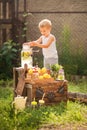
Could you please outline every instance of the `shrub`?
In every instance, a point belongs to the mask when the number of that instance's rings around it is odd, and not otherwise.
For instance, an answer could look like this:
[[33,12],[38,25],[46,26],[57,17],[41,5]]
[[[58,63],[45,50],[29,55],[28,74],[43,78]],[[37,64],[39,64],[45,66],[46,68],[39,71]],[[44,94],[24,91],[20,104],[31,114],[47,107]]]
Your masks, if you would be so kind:
[[1,47],[0,54],[0,79],[4,78],[2,79],[4,79],[8,78],[12,76],[12,71],[14,66],[18,66],[19,62],[18,63],[19,58],[20,46],[20,44],[17,44],[11,40],[6,41],[8,42],[3,43],[3,46]]

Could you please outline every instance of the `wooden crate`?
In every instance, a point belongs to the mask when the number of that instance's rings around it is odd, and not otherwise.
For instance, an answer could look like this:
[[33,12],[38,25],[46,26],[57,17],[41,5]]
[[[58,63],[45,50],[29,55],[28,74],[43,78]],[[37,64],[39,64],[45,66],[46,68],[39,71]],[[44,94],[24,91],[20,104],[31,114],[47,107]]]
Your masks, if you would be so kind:
[[[45,102],[45,104],[49,104],[58,103],[62,102],[60,101],[67,102],[67,81],[66,80],[62,81],[52,81],[48,80],[50,81],[42,80],[44,81],[40,81],[36,82],[38,81],[33,82],[29,82],[30,85],[31,83],[32,87],[32,99],[33,101],[34,97],[37,102],[42,99],[43,94],[45,94],[44,98]],[[28,81],[26,82],[28,83]]]
[[[31,101],[35,100],[33,99],[35,98],[37,102],[42,99],[43,94],[45,93],[44,100],[45,100],[45,104],[49,104],[58,103],[62,101],[65,102],[67,102],[67,94],[68,84],[66,80],[62,80],[56,81],[52,79],[34,80],[36,79],[34,79],[30,80],[25,78],[25,83],[24,87],[21,92],[21,96],[27,96],[28,100],[27,100],[30,105]],[[17,96],[16,89],[17,91],[17,87],[19,83],[19,77],[20,77],[23,70],[23,68],[14,68],[13,71],[14,88],[14,96],[15,98]],[[19,86],[21,91],[21,84]]]

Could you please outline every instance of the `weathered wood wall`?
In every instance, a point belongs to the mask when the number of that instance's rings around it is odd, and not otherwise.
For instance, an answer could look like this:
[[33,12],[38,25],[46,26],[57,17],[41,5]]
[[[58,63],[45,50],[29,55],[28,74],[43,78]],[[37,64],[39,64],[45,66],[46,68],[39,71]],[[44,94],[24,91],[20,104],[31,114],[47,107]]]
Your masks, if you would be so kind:
[[10,0],[8,0],[4,1],[0,0],[0,45],[7,40],[11,38],[11,33],[12,25],[12,21],[14,6],[14,0],[13,1],[13,2]]
[[[22,37],[23,33],[24,22],[23,15],[23,14],[26,10],[26,0],[4,0],[0,0],[0,45],[1,47],[3,43],[10,39],[14,40],[16,42],[20,42],[24,40],[26,38]],[[19,9],[20,6],[21,6],[22,12],[23,13],[21,13]],[[20,19],[20,13],[22,14],[22,18],[23,19]],[[19,6],[20,2],[21,1],[23,5],[20,5]]]

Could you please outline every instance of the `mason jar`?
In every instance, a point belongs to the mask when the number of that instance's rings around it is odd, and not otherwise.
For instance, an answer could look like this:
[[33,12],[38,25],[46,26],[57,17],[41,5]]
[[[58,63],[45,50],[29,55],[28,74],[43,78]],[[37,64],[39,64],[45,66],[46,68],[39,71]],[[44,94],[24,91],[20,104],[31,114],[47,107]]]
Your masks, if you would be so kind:
[[21,53],[21,67],[25,68],[24,67],[24,65],[27,64],[27,67],[30,68],[31,68],[33,63],[32,58],[32,47],[31,49],[29,45],[23,45]]

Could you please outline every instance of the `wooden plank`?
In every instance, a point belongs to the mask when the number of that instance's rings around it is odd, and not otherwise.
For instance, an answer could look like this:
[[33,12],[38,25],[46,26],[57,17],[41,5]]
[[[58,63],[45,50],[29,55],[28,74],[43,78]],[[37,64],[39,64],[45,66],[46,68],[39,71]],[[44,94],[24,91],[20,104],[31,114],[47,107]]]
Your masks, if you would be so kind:
[[19,78],[19,79],[16,90],[14,91],[18,94],[16,95],[21,95],[22,96],[23,91],[25,83],[25,73],[24,70],[22,74]]
[[0,30],[0,46],[2,46],[2,30]]
[[19,73],[21,70],[21,73],[18,79],[18,82],[17,87],[15,91],[17,94],[18,95],[22,95],[23,93],[24,88],[25,84],[25,76],[27,69],[27,64],[25,64],[24,69],[19,70]]
[[8,3],[9,5],[9,10],[8,8],[9,12],[9,19],[12,19],[12,15],[14,8],[12,4],[12,2],[14,3],[14,1],[10,2]]
[[12,24],[1,24],[0,27],[0,29],[11,29],[12,28]]
[[14,0],[0,0],[0,44],[3,45],[1,44],[12,37],[12,35],[10,34],[14,34],[9,32],[13,31],[12,30],[13,24],[12,26],[13,22],[12,18],[16,17],[14,15],[15,11],[14,13]]
[[19,7],[18,9],[19,5],[19,0],[15,0],[15,17],[18,18],[18,13]]
[[[11,16],[14,21],[15,17],[15,0],[12,0],[10,4],[11,6],[11,8],[10,8],[12,12],[12,16]],[[10,11],[10,10],[9,9],[9,11]]]
[[2,46],[2,43],[7,41],[7,40],[11,38],[10,32],[11,28],[5,28],[4,26],[2,29],[0,25],[0,43]]
[[6,2],[10,2],[14,0],[0,0],[0,2],[4,2],[5,1]]
[[6,19],[9,19],[9,14],[11,11],[9,9],[9,2],[6,2]]
[[0,4],[0,12],[1,16],[0,14],[2,20],[3,19],[9,19],[10,18],[11,20],[12,16],[12,15],[14,8],[13,4],[14,6],[14,0],[13,1],[9,0],[5,1],[1,1]]
[[7,36],[6,34],[6,40],[9,41],[7,40],[11,39],[11,28],[8,29],[7,27],[6,32]]
[[68,99],[72,101],[78,101],[83,103],[87,103],[87,94],[81,93],[68,92]]
[[3,43],[6,42],[6,29],[2,29],[2,37],[3,35],[2,41]]
[[14,93],[14,97],[18,96],[17,95],[15,92],[16,86],[17,88],[18,78],[18,71],[17,73],[15,66],[13,69],[13,81]]
[[0,2],[0,19],[4,18],[1,16],[3,15],[2,12],[2,2]]
[[10,19],[0,19],[0,24],[3,24],[1,23],[6,24],[11,24],[12,22],[12,20]]
[[3,6],[2,12],[3,10],[3,18],[6,19],[6,3],[7,2],[3,1],[3,5],[2,8]]

